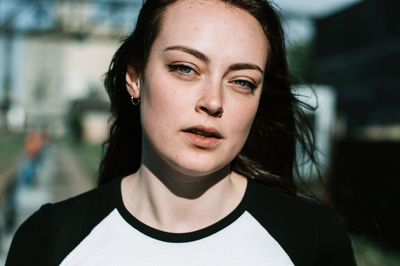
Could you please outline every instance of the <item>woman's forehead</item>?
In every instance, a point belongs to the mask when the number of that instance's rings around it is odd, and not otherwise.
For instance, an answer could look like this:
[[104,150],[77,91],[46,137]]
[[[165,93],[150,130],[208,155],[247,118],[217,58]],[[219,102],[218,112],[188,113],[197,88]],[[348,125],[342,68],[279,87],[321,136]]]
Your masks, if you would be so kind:
[[210,56],[227,55],[234,56],[240,60],[241,58],[253,61],[255,60],[259,64],[265,65],[267,53],[268,41],[260,24],[251,14],[246,11],[218,0],[197,1],[185,0],[181,0],[169,6],[166,11],[162,19],[160,31],[155,41],[163,49],[168,46],[175,46],[177,45],[188,46],[201,51]]

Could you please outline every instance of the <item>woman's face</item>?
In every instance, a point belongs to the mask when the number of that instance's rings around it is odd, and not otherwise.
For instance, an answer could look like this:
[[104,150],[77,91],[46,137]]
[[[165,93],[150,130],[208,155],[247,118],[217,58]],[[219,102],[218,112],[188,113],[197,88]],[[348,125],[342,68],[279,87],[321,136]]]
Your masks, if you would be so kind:
[[162,20],[160,31],[152,46],[144,72],[144,80],[140,87],[141,109],[141,120],[145,138],[143,145],[144,153],[151,149],[170,166],[183,173],[198,176],[212,173],[228,165],[241,150],[246,140],[258,107],[267,57],[268,41],[258,21],[247,12],[219,1],[194,1],[186,0],[177,2],[168,7]]

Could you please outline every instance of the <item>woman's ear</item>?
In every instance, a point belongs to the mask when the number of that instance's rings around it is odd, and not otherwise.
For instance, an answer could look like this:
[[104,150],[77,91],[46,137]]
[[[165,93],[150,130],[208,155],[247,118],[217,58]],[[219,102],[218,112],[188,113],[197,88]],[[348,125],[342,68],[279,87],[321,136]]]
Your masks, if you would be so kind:
[[141,85],[140,79],[140,75],[136,69],[132,66],[128,65],[126,75],[126,88],[130,96],[131,96],[136,99],[139,99],[140,97],[140,83]]

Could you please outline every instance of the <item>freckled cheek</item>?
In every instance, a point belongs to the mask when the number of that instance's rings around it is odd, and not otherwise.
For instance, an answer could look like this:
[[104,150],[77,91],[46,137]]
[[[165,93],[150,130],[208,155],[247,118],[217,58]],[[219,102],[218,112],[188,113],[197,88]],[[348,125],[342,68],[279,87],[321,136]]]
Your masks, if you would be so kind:
[[244,108],[242,112],[238,113],[234,118],[235,123],[232,123],[233,129],[232,127],[232,132],[234,132],[235,137],[239,139],[237,140],[243,143],[243,145],[246,140],[252,125],[257,109],[258,108]]
[[148,135],[158,135],[176,128],[173,121],[177,121],[181,109],[179,104],[180,102],[180,97],[173,88],[168,87],[168,83],[155,82],[144,87],[142,96],[141,107],[142,122],[145,129],[152,132],[147,132]]

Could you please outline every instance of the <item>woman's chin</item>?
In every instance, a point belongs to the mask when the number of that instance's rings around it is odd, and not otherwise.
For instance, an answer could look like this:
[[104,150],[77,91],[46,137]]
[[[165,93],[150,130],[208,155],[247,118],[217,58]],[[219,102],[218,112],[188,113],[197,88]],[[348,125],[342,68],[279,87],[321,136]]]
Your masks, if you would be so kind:
[[197,177],[213,175],[213,174],[217,174],[220,172],[229,172],[229,162],[223,163],[218,163],[214,160],[208,161],[210,160],[201,160],[193,161],[189,160],[185,160],[183,161],[177,162],[173,162],[171,166],[177,171],[185,175]]

